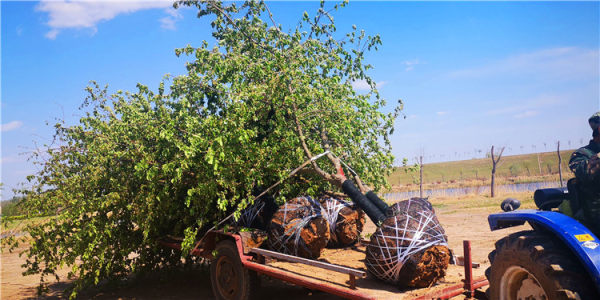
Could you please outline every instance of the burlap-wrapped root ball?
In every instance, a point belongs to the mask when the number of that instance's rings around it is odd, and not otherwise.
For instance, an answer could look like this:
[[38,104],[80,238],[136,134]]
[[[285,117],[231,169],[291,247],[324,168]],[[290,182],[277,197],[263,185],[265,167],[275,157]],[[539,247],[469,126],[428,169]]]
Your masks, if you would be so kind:
[[338,199],[328,196],[322,196],[319,200],[323,208],[323,214],[328,222],[331,236],[329,241],[328,246],[333,248],[350,246],[355,244],[359,239],[365,223],[365,213],[355,205],[340,199]]
[[436,216],[434,211],[426,200],[420,199],[412,199],[400,202],[390,207],[386,213],[389,215],[371,237],[370,243],[367,247],[365,263],[368,271],[376,277],[384,281],[403,287],[429,287],[445,276],[451,254],[448,248],[446,235]]
[[269,225],[267,242],[270,248],[276,251],[288,254],[314,259],[319,257],[323,248],[327,245],[330,237],[329,226],[325,218],[323,217],[320,204],[316,201],[309,197],[299,197],[287,201],[284,205],[280,206],[278,211],[273,216]]

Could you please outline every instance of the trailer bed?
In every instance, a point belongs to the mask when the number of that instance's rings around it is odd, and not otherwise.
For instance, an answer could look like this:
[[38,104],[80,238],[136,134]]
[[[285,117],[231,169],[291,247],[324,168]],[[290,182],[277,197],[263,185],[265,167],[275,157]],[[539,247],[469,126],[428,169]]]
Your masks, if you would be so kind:
[[[362,294],[368,295],[377,299],[412,299],[427,295],[442,294],[446,290],[459,286],[463,286],[462,280],[465,274],[463,266],[451,265],[448,268],[446,277],[433,286],[428,288],[412,289],[403,289],[381,281],[369,275],[365,278],[356,278],[356,291]],[[280,270],[290,272],[307,278],[316,282],[333,284],[342,287],[348,287],[350,284],[348,275],[333,271],[327,270],[322,268],[299,263],[271,260],[267,265]],[[352,248],[336,249],[324,249],[318,260],[324,262],[360,270],[367,271],[364,264],[365,252],[365,245],[360,245]],[[474,278],[483,276],[484,270],[478,269],[473,269]]]

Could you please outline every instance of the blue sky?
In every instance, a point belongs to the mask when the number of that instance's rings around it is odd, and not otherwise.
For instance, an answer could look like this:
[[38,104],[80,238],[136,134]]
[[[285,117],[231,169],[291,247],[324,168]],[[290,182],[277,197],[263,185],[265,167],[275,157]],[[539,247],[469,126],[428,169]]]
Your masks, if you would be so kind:
[[[423,153],[426,162],[467,159],[484,156],[492,145],[506,147],[506,155],[553,150],[559,140],[563,148],[575,148],[588,141],[592,134],[585,120],[600,108],[600,2],[351,2],[348,7],[334,14],[338,31],[345,32],[354,24],[372,34],[380,33],[383,43],[379,51],[367,54],[367,62],[375,66],[371,73],[383,96],[391,103],[400,98],[405,102],[405,119],[398,119],[392,140],[395,157],[412,159]],[[203,39],[212,42],[208,20],[195,18],[195,11],[188,9],[172,10],[168,2],[1,2],[1,179],[5,185],[2,200],[12,197],[11,189],[36,169],[26,155],[38,146],[51,142],[54,119],[61,118],[73,125],[79,118],[77,109],[85,97],[84,88],[91,79],[110,86],[111,90],[134,90],[138,81],[155,89],[164,74],[183,75],[185,58],[176,58],[173,49],[189,44],[198,46]],[[314,12],[318,2],[268,2],[276,21],[288,28],[294,27],[304,11]],[[355,89],[360,90],[363,84],[356,82]]]

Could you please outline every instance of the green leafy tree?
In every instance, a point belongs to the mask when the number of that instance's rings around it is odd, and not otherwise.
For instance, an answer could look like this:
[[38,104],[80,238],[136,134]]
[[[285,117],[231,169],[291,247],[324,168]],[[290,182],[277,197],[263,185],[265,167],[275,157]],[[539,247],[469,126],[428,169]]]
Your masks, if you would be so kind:
[[521,174],[522,170],[521,166],[518,164],[511,164],[509,168],[509,169],[511,176],[519,176]]
[[[18,206],[18,203],[23,200],[19,197],[14,197],[10,200],[5,200],[0,203],[1,211],[1,215],[3,218],[6,217],[13,217],[21,215],[24,213],[22,209]],[[0,187],[1,189],[1,184]]]
[[[289,171],[315,155],[329,150],[328,160],[313,161],[301,174],[286,181],[272,191],[279,201],[302,194],[315,194],[336,188],[344,178],[336,174],[341,158],[354,168],[363,183],[378,189],[384,186],[393,162],[389,140],[399,108],[390,113],[381,112],[385,103],[378,93],[375,82],[365,73],[372,67],[364,62],[364,54],[381,44],[379,36],[369,36],[354,26],[348,34],[337,34],[331,12],[347,5],[343,3],[328,8],[323,2],[314,17],[305,12],[296,28],[286,31],[274,19],[265,3],[252,1],[241,3],[182,1],[174,5],[197,7],[199,17],[210,18],[216,44],[211,46],[205,41],[197,48],[190,46],[175,50],[176,54],[190,57],[186,75],[165,78],[155,92],[140,83],[135,92],[119,92],[109,95],[107,88],[92,83],[81,109],[84,115],[76,125],[56,124],[56,143],[40,155],[41,172],[28,178],[33,188],[24,192],[26,212],[51,212],[57,215],[47,222],[27,227],[31,237],[25,274],[40,274],[42,283],[62,265],[71,266],[69,277],[76,278],[72,297],[83,287],[96,284],[105,279],[119,279],[132,272],[148,270],[178,263],[182,255],[157,246],[157,240],[167,234],[184,235],[183,256],[187,255],[196,240],[210,227],[230,213],[237,213],[253,202],[255,193],[286,177]],[[356,81],[364,81],[371,87],[367,93],[357,93],[351,86]]]

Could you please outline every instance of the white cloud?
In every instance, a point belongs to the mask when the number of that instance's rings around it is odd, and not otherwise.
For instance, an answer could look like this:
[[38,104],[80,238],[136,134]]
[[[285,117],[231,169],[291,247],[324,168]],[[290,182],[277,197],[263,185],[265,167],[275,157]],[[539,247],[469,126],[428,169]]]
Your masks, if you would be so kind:
[[537,116],[540,113],[537,111],[525,111],[525,112],[514,115],[514,117],[519,119],[524,118]]
[[53,29],[51,30],[45,34],[45,37],[52,40],[56,39],[57,36],[60,31],[56,29]]
[[159,19],[159,20],[161,24],[161,28],[169,30],[175,30],[176,28],[176,23],[178,20],[183,18],[184,17],[180,14],[174,9],[168,9],[167,12],[170,15]]
[[[358,81],[353,81],[352,83],[352,87],[356,90],[370,90],[370,87],[368,83],[364,80],[360,80]],[[381,81],[376,83],[376,88],[381,88],[387,84],[389,82],[385,81]]]
[[513,114],[514,117],[518,117],[534,116],[530,114],[526,116],[524,112],[535,112],[541,109],[546,109],[568,103],[570,98],[568,96],[556,95],[540,95],[536,97],[528,99],[520,99],[517,101],[519,104],[503,107],[496,109],[490,110],[485,113],[487,115],[492,115]]
[[19,25],[16,29],[16,32],[17,36],[21,36],[23,32],[23,28]]
[[440,116],[448,114],[448,112],[446,111],[439,111],[435,113]]
[[515,55],[491,62],[485,65],[478,67],[460,70],[450,73],[450,77],[459,78],[469,78],[517,76],[523,76],[531,80],[536,77],[539,78],[551,78],[568,79],[572,80],[598,78],[600,74],[597,67],[599,63],[599,49],[590,49],[574,47],[564,47],[560,48],[553,48]]
[[1,130],[0,131],[2,132],[6,132],[18,129],[19,128],[23,125],[23,122],[19,121],[13,121],[8,123],[0,125]]
[[73,28],[79,29],[86,28],[96,31],[96,26],[99,22],[110,20],[120,14],[132,13],[140,10],[162,8],[168,9],[172,7],[173,1],[160,0],[144,1],[135,0],[107,1],[68,1],[64,0],[52,1],[49,0],[40,2],[36,7],[36,10],[47,13],[49,18],[47,24],[51,29],[45,36],[50,39],[55,39],[62,29]]
[[173,17],[164,17],[159,20],[161,24],[161,28],[169,30],[174,30],[176,29],[175,25],[176,21]]
[[405,66],[405,71],[410,71],[414,69],[414,66],[421,64],[420,60],[419,59],[415,59],[415,60],[408,61],[404,61],[403,63],[406,67]]

